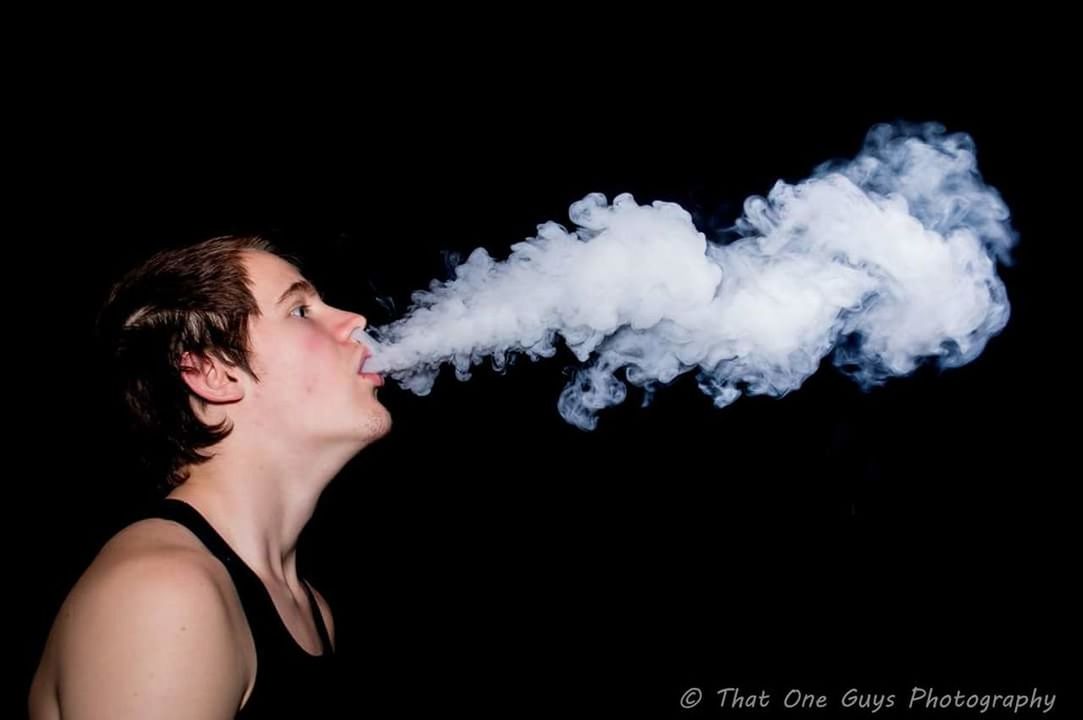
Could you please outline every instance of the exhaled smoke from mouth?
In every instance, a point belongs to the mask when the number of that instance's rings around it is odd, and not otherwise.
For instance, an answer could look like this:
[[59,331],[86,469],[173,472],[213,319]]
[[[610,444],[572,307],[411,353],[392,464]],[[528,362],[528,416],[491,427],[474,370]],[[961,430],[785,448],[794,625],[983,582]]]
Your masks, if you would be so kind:
[[829,353],[839,369],[867,388],[912,371],[926,359],[954,367],[973,360],[1009,320],[1009,301],[995,265],[1007,262],[1016,238],[1000,195],[980,180],[971,137],[929,124],[918,126],[878,126],[869,133],[864,149],[852,162],[820,166],[811,178],[793,186],[779,181],[765,197],[749,197],[736,224],[737,238],[728,244],[710,243],[680,206],[662,201],[640,206],[627,194],[609,202],[595,193],[571,205],[572,232],[553,222],[539,226],[537,236],[513,246],[509,258],[497,262],[482,249],[475,250],[450,279],[415,294],[409,314],[363,339],[375,351],[365,370],[382,372],[417,394],[429,393],[442,363],[452,363],[460,380],[487,357],[501,370],[512,353],[549,358],[562,340],[582,364],[558,400],[560,415],[583,430],[595,427],[598,410],[623,402],[627,382],[652,390],[694,370],[700,388],[721,408],[745,393],[780,396],[799,387]]

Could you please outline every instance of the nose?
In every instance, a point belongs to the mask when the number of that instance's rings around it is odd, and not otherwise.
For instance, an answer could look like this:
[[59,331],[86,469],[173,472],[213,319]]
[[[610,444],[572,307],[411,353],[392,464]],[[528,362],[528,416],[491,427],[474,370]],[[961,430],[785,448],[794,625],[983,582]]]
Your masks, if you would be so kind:
[[367,319],[363,316],[357,313],[346,311],[340,311],[342,317],[339,322],[339,334],[347,340],[360,341],[360,337],[367,325]]

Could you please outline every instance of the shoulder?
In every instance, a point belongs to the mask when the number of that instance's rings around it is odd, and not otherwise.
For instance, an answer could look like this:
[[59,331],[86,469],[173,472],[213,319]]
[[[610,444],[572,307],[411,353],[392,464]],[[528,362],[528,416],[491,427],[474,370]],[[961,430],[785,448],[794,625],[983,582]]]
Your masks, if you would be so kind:
[[69,593],[55,622],[53,643],[61,706],[88,709],[88,714],[121,718],[143,716],[171,717],[170,712],[229,717],[238,709],[246,684],[246,663],[228,587],[222,583],[225,571],[210,554],[191,543],[173,523],[155,526],[158,521],[143,521],[120,532],[105,547]]

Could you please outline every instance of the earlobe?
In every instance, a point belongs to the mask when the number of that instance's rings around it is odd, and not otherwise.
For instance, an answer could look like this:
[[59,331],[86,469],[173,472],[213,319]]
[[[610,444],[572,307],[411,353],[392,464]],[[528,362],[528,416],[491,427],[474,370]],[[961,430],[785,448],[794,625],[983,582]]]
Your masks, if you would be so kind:
[[230,403],[240,401],[244,396],[244,388],[238,376],[238,370],[217,358],[195,353],[185,352],[181,360],[181,376],[192,392],[209,403]]

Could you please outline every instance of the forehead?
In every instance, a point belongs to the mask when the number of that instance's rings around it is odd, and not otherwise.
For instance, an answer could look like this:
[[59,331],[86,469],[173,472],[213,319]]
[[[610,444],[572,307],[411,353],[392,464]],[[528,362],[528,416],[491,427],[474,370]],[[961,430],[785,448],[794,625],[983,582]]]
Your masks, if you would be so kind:
[[243,254],[243,262],[251,283],[251,290],[261,309],[267,311],[274,307],[281,294],[293,283],[304,278],[300,271],[294,265],[271,253],[254,250],[246,250]]

